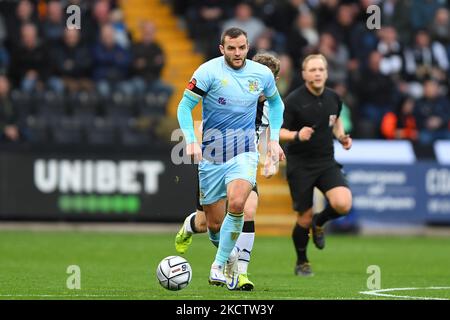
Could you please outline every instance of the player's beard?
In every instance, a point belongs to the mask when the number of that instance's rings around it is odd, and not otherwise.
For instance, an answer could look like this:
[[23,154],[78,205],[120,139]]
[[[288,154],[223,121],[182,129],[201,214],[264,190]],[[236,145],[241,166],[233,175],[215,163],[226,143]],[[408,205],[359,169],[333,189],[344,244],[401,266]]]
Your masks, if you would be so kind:
[[226,62],[230,67],[236,70],[240,69],[241,68],[245,65],[245,60],[244,58],[240,58],[241,61],[242,59],[242,64],[239,66],[235,66],[234,63],[234,58],[232,58],[228,56],[224,55]]

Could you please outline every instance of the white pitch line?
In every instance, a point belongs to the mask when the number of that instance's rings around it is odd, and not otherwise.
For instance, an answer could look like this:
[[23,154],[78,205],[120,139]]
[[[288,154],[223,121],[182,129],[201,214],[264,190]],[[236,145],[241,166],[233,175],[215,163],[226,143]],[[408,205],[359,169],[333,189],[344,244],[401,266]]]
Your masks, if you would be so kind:
[[385,297],[402,298],[408,299],[431,300],[450,300],[446,298],[424,297],[412,296],[398,295],[382,293],[383,292],[401,291],[424,290],[449,290],[450,288],[450,287],[414,287],[412,288],[396,288],[382,289],[376,290],[364,291],[358,292],[361,294],[377,296]]
[[[84,294],[70,295],[58,294],[54,295],[50,294],[0,294],[0,298],[3,297],[50,297],[63,297],[67,298],[88,297],[103,297],[107,298],[112,297],[119,297],[126,298],[131,297],[124,294],[122,295],[106,295]],[[181,298],[183,297],[188,298],[195,297],[200,298],[203,296],[198,296],[187,295],[183,296],[176,296],[177,298]],[[145,297],[148,298],[152,297],[156,298],[160,298],[160,296],[146,296],[142,295],[141,297]],[[136,296],[139,297],[141,296]]]

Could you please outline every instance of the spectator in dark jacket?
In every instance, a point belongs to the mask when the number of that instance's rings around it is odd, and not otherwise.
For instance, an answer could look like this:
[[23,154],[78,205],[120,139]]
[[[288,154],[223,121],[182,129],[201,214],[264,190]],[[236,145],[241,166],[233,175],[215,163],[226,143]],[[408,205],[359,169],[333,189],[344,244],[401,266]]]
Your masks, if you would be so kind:
[[142,28],[142,40],[132,46],[133,60],[132,65],[134,90],[141,94],[150,91],[163,91],[170,95],[173,89],[160,79],[162,70],[165,64],[165,56],[163,51],[159,45],[155,40],[155,25],[148,21],[143,23]]
[[382,58],[381,54],[374,50],[369,56],[369,67],[367,71],[363,72],[358,88],[358,94],[361,107],[361,114],[366,120],[370,120],[378,129],[383,116],[386,112],[393,111],[393,103],[395,95],[395,85],[391,77],[383,74],[380,69]]
[[442,95],[438,83],[434,80],[427,80],[424,84],[424,97],[418,100],[414,108],[414,113],[419,132],[419,141],[423,144],[430,144],[438,139],[450,139],[449,125],[450,117],[450,104],[448,98]]
[[93,82],[89,79],[92,66],[92,59],[89,49],[80,42],[80,31],[73,29],[65,29],[63,41],[53,52],[52,62],[55,76],[52,80],[62,82],[62,86],[71,93],[74,93],[82,90],[89,91],[93,90]]
[[313,15],[309,12],[300,13],[295,20],[290,32],[287,37],[287,42],[286,47],[287,51],[290,55],[296,69],[298,70],[301,66],[302,61],[305,56],[312,52],[313,48],[317,47],[319,40],[319,35],[315,28],[315,23]]
[[8,71],[9,66],[10,62],[10,57],[8,52],[6,48],[0,43],[0,74],[6,74]]
[[101,27],[101,37],[94,47],[93,52],[94,63],[93,78],[97,85],[97,89],[102,97],[109,97],[112,91],[117,89],[127,94],[132,94],[132,88],[127,81],[131,59],[130,51],[123,48],[116,44],[114,28],[109,23]]
[[45,19],[42,23],[42,31],[44,39],[48,42],[58,43],[62,39],[64,31],[66,28],[66,22],[64,13],[62,5],[60,1],[52,0],[47,3],[47,14]]
[[11,64],[10,73],[16,85],[20,86],[25,92],[32,92],[36,90],[42,90],[48,77],[48,58],[46,49],[40,43],[37,33],[37,27],[32,24],[24,24],[21,29],[21,41],[19,45],[13,49],[11,56],[12,63]]
[[411,3],[410,17],[412,26],[414,30],[417,30],[425,28],[431,23],[434,17],[436,12],[441,5],[441,0],[412,0]]
[[101,28],[110,22],[111,5],[108,0],[97,0],[92,2],[91,8],[89,14],[85,14],[81,19],[82,20],[81,25],[82,41],[90,45],[94,45],[99,39],[101,34]]
[[18,1],[14,11],[14,15],[6,17],[7,21],[8,37],[9,47],[12,48],[19,46],[20,40],[20,35],[22,27],[27,24],[34,24],[35,26],[39,26],[39,21],[37,15],[36,9],[32,2],[28,0],[21,0]]
[[12,141],[14,142],[20,140],[20,134],[19,129],[17,123],[18,118],[12,102],[9,95],[10,91],[10,86],[9,81],[7,77],[1,74],[0,79],[0,141]]

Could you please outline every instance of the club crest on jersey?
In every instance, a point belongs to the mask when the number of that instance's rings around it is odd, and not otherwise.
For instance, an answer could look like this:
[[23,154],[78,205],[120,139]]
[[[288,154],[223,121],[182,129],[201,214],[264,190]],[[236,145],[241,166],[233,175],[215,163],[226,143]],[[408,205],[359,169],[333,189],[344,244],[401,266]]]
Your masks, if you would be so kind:
[[248,80],[249,86],[249,91],[252,92],[257,92],[259,89],[259,84],[257,80]]
[[329,118],[329,127],[330,127],[334,126],[335,122],[336,122],[337,116],[335,115],[330,115]]

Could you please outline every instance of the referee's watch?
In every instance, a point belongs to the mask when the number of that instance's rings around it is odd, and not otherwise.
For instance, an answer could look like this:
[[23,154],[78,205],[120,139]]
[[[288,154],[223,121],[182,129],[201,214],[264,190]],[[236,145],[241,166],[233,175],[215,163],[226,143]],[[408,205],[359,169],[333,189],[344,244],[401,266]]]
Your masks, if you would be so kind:
[[301,142],[300,137],[300,131],[296,131],[296,136],[295,134],[294,141],[297,142]]

